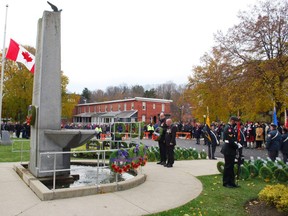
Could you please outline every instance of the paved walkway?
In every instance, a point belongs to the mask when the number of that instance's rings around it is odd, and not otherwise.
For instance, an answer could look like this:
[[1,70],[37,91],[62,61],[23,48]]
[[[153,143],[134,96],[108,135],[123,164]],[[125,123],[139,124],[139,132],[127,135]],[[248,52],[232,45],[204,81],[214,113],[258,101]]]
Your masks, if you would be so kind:
[[3,216],[64,216],[93,216],[97,215],[106,216],[139,216],[159,212],[177,207],[182,205],[197,197],[202,192],[202,183],[194,177],[197,176],[215,174],[219,173],[216,166],[219,160],[200,160],[176,161],[173,168],[166,168],[153,162],[147,164],[142,170],[147,176],[146,182],[139,186],[129,190],[112,193],[102,194],[58,200],[46,201],[41,201],[20,178],[13,169],[14,163],[0,163],[0,215]]

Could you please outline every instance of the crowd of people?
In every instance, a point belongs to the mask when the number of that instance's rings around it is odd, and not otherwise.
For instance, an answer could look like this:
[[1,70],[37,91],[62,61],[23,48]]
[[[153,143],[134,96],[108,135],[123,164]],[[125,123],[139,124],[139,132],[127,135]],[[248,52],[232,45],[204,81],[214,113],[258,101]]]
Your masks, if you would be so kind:
[[29,139],[30,137],[30,125],[25,122],[22,124],[21,124],[18,122],[13,123],[11,122],[5,122],[1,124],[1,130],[5,130],[10,132],[8,133],[10,133],[12,137],[13,135],[18,138],[24,138]]

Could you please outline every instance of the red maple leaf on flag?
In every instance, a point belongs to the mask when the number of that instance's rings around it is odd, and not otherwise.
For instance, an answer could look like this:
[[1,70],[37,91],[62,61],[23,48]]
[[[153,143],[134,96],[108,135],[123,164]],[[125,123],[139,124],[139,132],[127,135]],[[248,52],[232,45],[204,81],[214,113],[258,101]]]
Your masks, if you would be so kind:
[[22,52],[21,54],[22,54],[24,59],[28,62],[31,62],[33,59],[30,57],[30,53],[26,52]]

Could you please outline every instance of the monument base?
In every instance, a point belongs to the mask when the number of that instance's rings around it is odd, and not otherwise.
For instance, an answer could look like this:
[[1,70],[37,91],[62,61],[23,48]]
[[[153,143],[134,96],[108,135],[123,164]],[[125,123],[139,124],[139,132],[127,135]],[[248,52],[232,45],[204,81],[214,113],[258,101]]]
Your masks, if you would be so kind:
[[[66,188],[51,190],[44,185],[40,180],[42,178],[36,178],[29,170],[24,167],[29,166],[26,164],[15,164],[13,168],[20,177],[27,185],[38,197],[42,201],[58,199],[70,198],[77,197],[92,195],[121,191],[130,189],[136,187],[140,185],[146,181],[147,175],[143,174],[138,174],[133,178],[124,181],[105,184],[96,185],[90,186],[85,186],[70,188]],[[79,163],[83,163],[83,161],[78,161]],[[93,161],[89,161],[90,164]]]

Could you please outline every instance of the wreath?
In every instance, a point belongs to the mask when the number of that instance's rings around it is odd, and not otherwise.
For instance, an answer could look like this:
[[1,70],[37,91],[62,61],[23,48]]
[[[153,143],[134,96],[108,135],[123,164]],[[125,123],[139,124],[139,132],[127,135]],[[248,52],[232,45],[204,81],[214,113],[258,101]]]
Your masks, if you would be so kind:
[[207,158],[207,154],[204,150],[200,152],[200,158],[202,159],[206,159]]
[[[137,138],[139,135],[139,123],[132,123],[131,126],[131,130],[128,132],[131,132],[131,137],[133,138]],[[140,138],[141,139],[142,139],[144,134],[143,132],[143,135],[141,131]]]
[[249,178],[249,175],[250,177],[249,171],[245,166],[241,165],[240,168],[239,179],[244,179],[245,180]]
[[251,164],[249,164],[247,168],[249,172],[251,177],[253,178],[258,176],[259,175],[259,171],[257,167],[255,165]]
[[119,149],[119,150],[113,152],[110,156],[109,162],[109,166],[112,171],[116,173],[121,173],[119,174],[129,171],[131,167],[129,157],[129,155],[127,151],[123,149]]
[[217,164],[217,168],[220,173],[223,174],[224,170],[224,165],[226,164],[222,161],[219,161]]
[[183,158],[187,160],[189,158],[190,154],[188,150],[184,149],[182,153],[183,157]]
[[147,162],[148,158],[147,153],[147,148],[149,147],[142,145],[137,145],[129,149],[129,154],[131,163],[131,167],[134,169],[136,169],[140,166],[145,166]]
[[273,178],[273,174],[272,170],[268,167],[266,166],[264,166],[260,168],[259,173],[262,178],[267,182],[268,182]]
[[288,181],[288,175],[284,169],[279,168],[275,170],[274,173],[275,178],[280,182],[284,182]]
[[267,165],[270,169],[271,168],[275,165],[273,161],[269,160],[267,161]]
[[28,115],[26,119],[27,124],[30,125],[34,126],[35,125],[36,115],[36,107],[33,105],[29,105],[28,110]]
[[156,157],[154,153],[155,152],[148,152],[148,160],[151,161],[156,161]]
[[192,150],[191,154],[193,158],[194,159],[198,159],[199,158],[199,154],[198,154],[197,150]]
[[116,123],[112,126],[112,133],[114,133],[114,139],[117,140],[122,140],[122,137],[125,136],[126,127],[124,123],[118,123],[120,122]]
[[114,132],[118,132],[121,133],[126,131],[126,127],[124,123],[120,123],[119,122],[115,123],[116,124],[112,127],[112,131]]
[[254,164],[255,164],[255,165],[258,169],[259,171],[260,169],[263,165],[264,161],[259,159],[257,159]]

